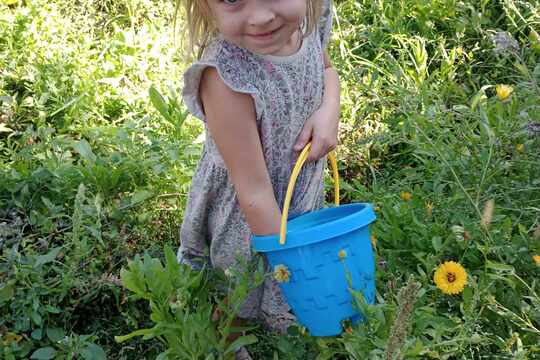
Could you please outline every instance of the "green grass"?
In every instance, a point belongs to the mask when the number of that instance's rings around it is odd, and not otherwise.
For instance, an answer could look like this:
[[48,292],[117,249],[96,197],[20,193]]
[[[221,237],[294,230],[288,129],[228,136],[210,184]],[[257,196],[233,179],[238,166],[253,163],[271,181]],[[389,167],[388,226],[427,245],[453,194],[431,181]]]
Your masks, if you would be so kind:
[[[338,151],[343,202],[364,201],[376,204],[378,219],[371,231],[377,237],[377,305],[367,306],[357,299],[370,321],[337,338],[316,339],[295,328],[285,338],[258,329],[247,332],[259,339],[248,348],[257,359],[427,359],[534,359],[540,356],[540,327],[539,268],[531,256],[540,254],[540,10],[540,2],[508,0],[456,1],[336,0],[336,19],[330,52],[342,82],[342,121]],[[202,307],[216,301],[214,292],[201,289],[200,310],[192,298],[184,312],[202,328],[189,327],[176,318],[157,321],[155,304],[163,304],[165,317],[179,310],[156,290],[142,297],[120,285],[120,272],[136,254],[148,253],[154,259],[148,271],[156,271],[165,245],[178,246],[178,230],[192,174],[201,149],[201,124],[187,115],[179,98],[185,59],[173,40],[171,3],[138,0],[72,3],[37,1],[0,4],[0,315],[0,358],[154,359],[161,352],[191,343],[188,339],[209,324]],[[461,295],[445,295],[432,283],[435,267],[447,260],[459,261],[467,271],[469,283]],[[119,344],[113,338],[161,323],[182,326],[184,337],[133,338]],[[491,36],[506,31],[518,46],[499,51]],[[503,102],[496,95],[496,84],[512,85],[514,93]],[[172,296],[189,296],[189,286],[181,282]],[[486,224],[485,206],[492,200],[495,208]],[[420,288],[413,300],[405,295],[416,285]],[[404,201],[400,193],[409,192],[413,198]],[[414,305],[410,317],[402,310]],[[242,294],[244,281],[234,286]],[[328,200],[332,188],[328,178]]]

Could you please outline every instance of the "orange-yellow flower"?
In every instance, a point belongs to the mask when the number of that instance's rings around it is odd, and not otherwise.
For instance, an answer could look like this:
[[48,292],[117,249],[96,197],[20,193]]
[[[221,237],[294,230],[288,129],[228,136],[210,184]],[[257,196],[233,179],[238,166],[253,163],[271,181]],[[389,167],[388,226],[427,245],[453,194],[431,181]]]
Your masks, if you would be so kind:
[[290,278],[290,273],[288,269],[285,265],[276,265],[274,268],[274,276],[275,280],[281,283],[285,282],[289,282]]
[[496,94],[498,99],[502,101],[504,101],[508,99],[513,92],[513,88],[511,86],[502,84],[498,84],[497,86],[496,84]]
[[534,262],[535,260],[536,265],[540,266],[540,255],[534,255],[533,258]]
[[434,277],[434,281],[436,285],[443,293],[448,294],[457,294],[463,291],[464,287],[467,282],[467,275],[465,270],[461,264],[452,261],[448,261],[440,265],[435,272]]
[[427,214],[430,218],[432,216],[433,210],[434,207],[432,202],[430,201],[426,201],[425,205]]
[[410,192],[404,192],[406,191],[402,192],[401,192],[400,196],[402,200],[407,201],[411,200],[413,196]]
[[370,240],[371,238],[371,243],[373,247],[373,249],[377,250],[377,237],[375,235],[371,235]]
[[339,259],[342,260],[346,258],[347,256],[347,252],[343,249],[339,251],[338,254]]

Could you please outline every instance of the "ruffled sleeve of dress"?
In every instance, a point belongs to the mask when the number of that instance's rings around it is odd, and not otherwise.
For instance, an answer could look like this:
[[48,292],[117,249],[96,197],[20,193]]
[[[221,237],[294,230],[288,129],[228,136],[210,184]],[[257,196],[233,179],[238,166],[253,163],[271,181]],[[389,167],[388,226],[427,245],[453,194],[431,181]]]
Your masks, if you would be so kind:
[[245,49],[240,48],[227,42],[218,36],[208,46],[205,50],[201,58],[190,66],[184,74],[184,84],[182,96],[185,104],[190,113],[205,122],[206,121],[199,95],[200,83],[204,70],[208,67],[214,67],[225,84],[234,91],[241,93],[249,94],[253,99],[258,122],[262,117],[264,106],[264,101],[260,89],[257,88],[255,79],[253,75],[257,73],[258,64],[254,62]]
[[323,6],[321,14],[318,25],[318,29],[319,35],[323,50],[325,49],[330,39],[331,35],[333,17],[332,4],[332,0],[323,0]]

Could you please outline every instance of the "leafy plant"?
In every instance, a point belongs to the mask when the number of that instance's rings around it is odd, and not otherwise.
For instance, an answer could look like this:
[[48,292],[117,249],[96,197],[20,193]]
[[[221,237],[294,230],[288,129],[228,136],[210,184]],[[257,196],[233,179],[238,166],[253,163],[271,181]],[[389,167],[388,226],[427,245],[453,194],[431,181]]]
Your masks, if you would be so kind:
[[[151,312],[150,318],[155,324],[152,328],[137,330],[127,335],[114,337],[119,342],[123,342],[135,336],[141,336],[145,339],[157,338],[165,343],[167,350],[159,355],[156,359],[225,359],[234,358],[235,353],[239,348],[253,343],[258,339],[253,335],[243,335],[228,344],[229,335],[246,329],[232,327],[233,321],[238,314],[240,306],[245,300],[249,290],[259,286],[264,278],[263,263],[261,258],[250,270],[245,262],[241,270],[233,271],[225,294],[228,301],[215,299],[210,282],[210,274],[206,271],[193,270],[187,265],[179,264],[171,248],[165,246],[165,266],[158,260],[145,255],[143,262],[138,256],[128,263],[128,269],[122,270],[121,277],[125,286],[139,297],[149,301]],[[216,322],[211,318],[217,306],[223,315]]]

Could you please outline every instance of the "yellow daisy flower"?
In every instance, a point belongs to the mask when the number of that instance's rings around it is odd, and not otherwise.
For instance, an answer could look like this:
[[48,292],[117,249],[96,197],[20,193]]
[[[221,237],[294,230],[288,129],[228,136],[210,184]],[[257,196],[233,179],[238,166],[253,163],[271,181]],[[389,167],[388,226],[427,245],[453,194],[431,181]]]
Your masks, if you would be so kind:
[[497,86],[496,84],[496,95],[499,100],[503,101],[507,100],[512,93],[513,92],[513,88],[511,86],[502,84],[498,84]]
[[434,277],[434,281],[436,285],[443,293],[448,294],[457,294],[463,291],[464,287],[467,282],[467,275],[465,270],[461,264],[452,261],[448,261],[440,265],[435,272]]
[[536,265],[540,266],[540,255],[534,255],[533,258],[534,262],[535,260]]
[[411,200],[413,196],[410,192],[404,192],[406,191],[402,192],[401,192],[400,196],[402,200],[407,201]]
[[290,273],[288,269],[285,265],[276,265],[274,268],[274,279],[280,283],[285,282],[289,282],[290,278]]

